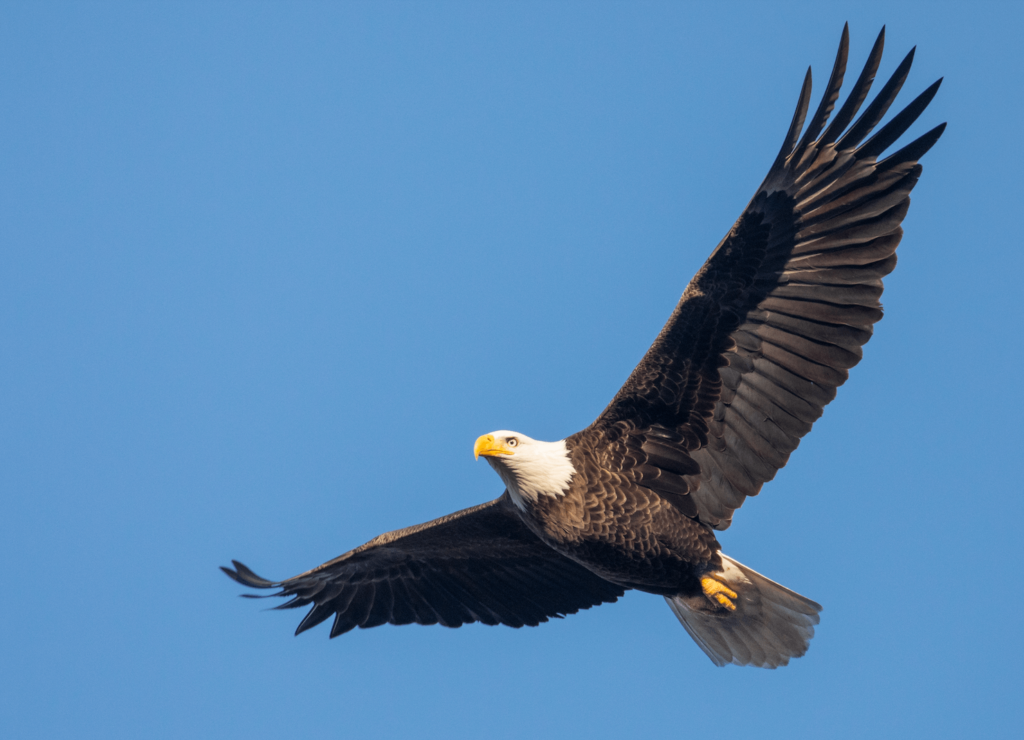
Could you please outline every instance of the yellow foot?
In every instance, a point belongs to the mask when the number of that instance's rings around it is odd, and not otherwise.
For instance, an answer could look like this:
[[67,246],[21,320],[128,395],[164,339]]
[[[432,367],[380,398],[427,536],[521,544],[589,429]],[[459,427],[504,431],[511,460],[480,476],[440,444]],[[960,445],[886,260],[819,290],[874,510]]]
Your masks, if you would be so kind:
[[708,598],[714,601],[732,611],[736,611],[736,606],[731,599],[738,599],[738,594],[719,581],[707,576],[701,578],[701,583],[703,591]]

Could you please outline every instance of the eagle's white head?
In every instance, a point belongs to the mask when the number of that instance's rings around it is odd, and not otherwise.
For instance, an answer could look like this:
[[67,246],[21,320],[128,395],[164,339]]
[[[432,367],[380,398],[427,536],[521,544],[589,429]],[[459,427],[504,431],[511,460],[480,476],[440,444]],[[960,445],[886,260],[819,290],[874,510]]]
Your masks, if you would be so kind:
[[526,502],[535,502],[542,495],[558,497],[564,496],[575,469],[571,463],[565,440],[554,442],[538,441],[519,433],[505,430],[500,430],[479,437],[474,446],[474,457],[483,456],[505,483],[515,503],[522,508]]

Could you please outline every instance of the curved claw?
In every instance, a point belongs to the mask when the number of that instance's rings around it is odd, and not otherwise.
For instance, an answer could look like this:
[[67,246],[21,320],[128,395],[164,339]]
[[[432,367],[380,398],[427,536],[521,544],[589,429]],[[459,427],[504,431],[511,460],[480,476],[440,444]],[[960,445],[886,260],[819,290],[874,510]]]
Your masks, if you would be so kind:
[[736,611],[736,606],[731,599],[738,599],[738,594],[719,581],[708,576],[701,577],[701,583],[704,594],[710,599],[731,611]]

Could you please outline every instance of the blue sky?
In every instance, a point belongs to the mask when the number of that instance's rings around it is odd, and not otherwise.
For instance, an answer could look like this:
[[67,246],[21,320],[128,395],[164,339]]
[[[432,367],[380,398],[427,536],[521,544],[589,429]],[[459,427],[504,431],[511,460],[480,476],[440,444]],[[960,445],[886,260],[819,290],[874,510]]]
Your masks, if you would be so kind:
[[[0,9],[0,527],[0,733],[10,738],[520,737],[1010,737],[1019,732],[1022,647],[1021,331],[1022,7],[1016,4],[904,3],[518,3],[4,4]],[[946,82],[912,134],[949,121],[914,194],[896,272],[886,280],[885,317],[849,382],[787,466],[720,538],[729,554],[825,605],[809,655],[778,671],[713,667],[659,598],[642,594],[535,629],[383,627],[328,641],[326,625],[294,639],[297,612],[264,612],[216,569],[236,557],[270,578],[294,575],[387,530],[416,523],[498,496],[500,480],[470,453],[475,436],[501,427],[555,440],[586,426],[609,400],[661,327],[689,278],[740,213],[779,149],[808,63],[821,91],[845,20],[851,25],[851,69],[858,71],[880,26],[888,24],[885,76],[915,43],[919,50],[903,103],[941,75]]]

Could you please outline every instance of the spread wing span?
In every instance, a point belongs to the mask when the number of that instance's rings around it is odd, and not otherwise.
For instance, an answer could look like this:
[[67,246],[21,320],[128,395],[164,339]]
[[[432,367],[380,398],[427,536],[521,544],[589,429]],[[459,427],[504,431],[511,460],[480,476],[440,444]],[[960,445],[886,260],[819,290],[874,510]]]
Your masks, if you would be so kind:
[[263,589],[280,588],[273,596],[292,597],[277,609],[314,605],[296,629],[296,635],[334,616],[331,638],[358,627],[367,628],[385,624],[441,624],[450,628],[477,621],[488,625],[531,626],[606,602],[615,602],[625,590],[601,578],[542,543],[519,519],[507,493],[497,499],[423,524],[386,533],[357,548],[301,575],[279,582],[266,580],[235,560],[233,569],[221,567],[227,575],[247,587]]
[[749,205],[691,282],[656,341],[603,414],[584,433],[602,434],[637,471],[641,484],[656,490],[685,512],[716,529],[728,528],[735,510],[778,472],[858,361],[881,312],[882,278],[893,270],[910,194],[922,171],[918,161],[944,132],[944,123],[881,160],[879,156],[911,126],[932,99],[942,80],[936,81],[869,139],[905,82],[915,52],[911,51],[856,121],[878,69],[884,41],[884,27],[847,99],[828,125],[842,85],[848,53],[848,30],[844,28],[837,58],[823,97],[801,138],[811,92],[811,72],[807,71],[795,114],[779,155]]

